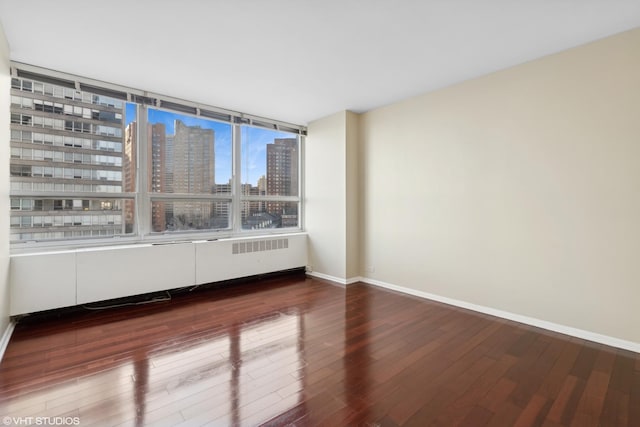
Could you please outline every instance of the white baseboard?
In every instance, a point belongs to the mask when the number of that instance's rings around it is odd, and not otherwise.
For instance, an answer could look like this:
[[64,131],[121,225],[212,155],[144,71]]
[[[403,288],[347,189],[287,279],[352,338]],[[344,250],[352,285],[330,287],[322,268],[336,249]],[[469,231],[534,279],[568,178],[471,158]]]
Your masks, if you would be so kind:
[[325,274],[316,272],[307,272],[306,274],[310,276],[338,283],[344,285],[349,285],[361,281],[360,277],[349,278],[345,279]]
[[2,361],[5,351],[8,345],[10,339],[15,327],[15,323],[14,321],[10,321],[1,338],[0,339],[0,361]]
[[640,353],[640,343],[625,340],[580,329],[538,319],[484,306],[478,305],[455,299],[445,297],[395,285],[377,280],[359,276],[358,280],[368,284],[435,301],[510,320],[571,336],[598,343],[639,353]]

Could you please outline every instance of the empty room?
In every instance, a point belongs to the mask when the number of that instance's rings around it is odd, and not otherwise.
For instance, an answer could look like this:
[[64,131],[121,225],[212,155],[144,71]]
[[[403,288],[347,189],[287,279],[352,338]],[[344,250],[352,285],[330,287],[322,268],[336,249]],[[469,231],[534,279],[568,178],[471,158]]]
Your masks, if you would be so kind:
[[640,3],[635,0],[493,1],[287,0],[153,1],[1,0],[0,9],[0,189],[0,415],[3,425],[158,426],[639,426],[640,419]]

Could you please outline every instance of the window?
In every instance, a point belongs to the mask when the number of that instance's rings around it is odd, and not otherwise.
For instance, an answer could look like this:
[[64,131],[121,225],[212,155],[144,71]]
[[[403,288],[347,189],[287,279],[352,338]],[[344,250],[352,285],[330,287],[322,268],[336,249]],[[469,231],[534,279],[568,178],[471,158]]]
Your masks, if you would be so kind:
[[194,230],[224,230],[231,228],[231,192],[219,192],[218,188],[228,188],[232,177],[232,125],[156,109],[148,109],[147,142],[147,167],[149,180],[147,186],[151,201],[151,232],[168,232]]
[[[122,188],[122,127],[114,130],[115,116],[125,117],[123,102],[117,110],[114,106],[97,107],[92,104],[88,107],[106,112],[105,120],[97,122],[84,121],[83,111],[92,111],[79,105],[83,100],[81,93],[53,85],[28,80],[13,78],[12,83],[12,110],[11,155],[12,243],[29,240],[44,241],[54,239],[133,235],[133,227],[125,228],[123,219],[135,205],[135,195],[125,194]],[[111,206],[108,217],[102,208],[105,204]],[[135,120],[135,109],[129,111],[129,120]],[[71,212],[84,211],[82,217]],[[83,192],[83,199],[76,196]]]
[[242,178],[241,196],[242,208],[242,229],[284,228],[297,227],[299,223],[298,215],[299,195],[299,142],[296,135],[246,126],[242,126],[241,132],[242,150],[241,174]]
[[[98,91],[115,96],[106,96],[59,85],[22,78],[12,78],[11,86],[11,243],[44,242],[52,240],[71,241],[122,237],[135,241],[207,234],[228,236],[249,231],[264,233],[271,229],[300,229],[300,148],[304,129],[295,126],[280,130],[279,125],[250,119],[220,110],[208,110],[106,89]],[[74,86],[82,88],[82,81]]]

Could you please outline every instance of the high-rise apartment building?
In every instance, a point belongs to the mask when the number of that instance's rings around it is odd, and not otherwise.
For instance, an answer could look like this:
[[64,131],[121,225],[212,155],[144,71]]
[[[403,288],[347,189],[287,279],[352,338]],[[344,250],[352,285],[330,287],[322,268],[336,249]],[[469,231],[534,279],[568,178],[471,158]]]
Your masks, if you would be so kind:
[[[212,194],[215,189],[215,180],[214,167],[215,163],[214,150],[214,131],[196,126],[188,126],[179,120],[175,120],[174,127],[172,158],[173,172],[172,181],[172,192],[184,194]],[[173,225],[175,229],[187,228],[192,229],[209,228],[211,220],[214,216],[213,202],[195,201],[173,203]]]
[[11,93],[11,228],[11,241],[23,241],[120,235],[125,233],[124,200],[116,197],[105,197],[106,193],[119,193],[123,191],[123,146],[125,102],[105,96],[24,78],[13,78]]
[[[258,179],[257,184],[258,195],[263,196],[267,194],[266,186],[267,184],[266,177],[267,176],[263,175]],[[266,202],[262,201],[258,201],[255,206],[256,210],[261,212],[266,210]]]
[[214,131],[210,129],[204,129],[199,126],[188,126],[179,120],[175,120],[174,125],[175,132],[173,140],[173,193],[211,193],[215,185],[214,176]]
[[[125,129],[123,156],[123,191],[132,193],[136,192],[137,157],[137,122],[132,121]],[[124,203],[124,214],[125,228],[126,232],[131,233],[134,231],[135,216],[135,202],[132,200],[126,200]]]
[[173,160],[174,135],[170,135],[166,134],[165,137],[165,157],[164,180],[164,187],[166,192],[173,192],[173,182],[174,164]]
[[[298,196],[298,143],[296,138],[276,138],[272,144],[267,144],[266,187],[266,194],[269,196]],[[267,212],[281,217],[283,222],[282,227],[297,225],[297,206],[294,211],[289,202],[269,201],[267,204]]]
[[[158,192],[163,193],[167,191],[166,184],[167,173],[166,154],[166,126],[162,123],[149,124],[147,133],[148,137],[147,152],[148,166],[147,170],[149,187],[150,192]],[[158,232],[166,231],[166,205],[163,203],[152,203],[151,207],[152,223],[152,230]]]
[[[166,160],[166,126],[161,122],[147,125],[147,160],[149,164],[146,169],[149,192],[166,192],[167,169]],[[136,192],[137,158],[137,122],[131,122],[125,129],[124,159],[123,170],[123,190],[129,192]],[[165,205],[160,203],[151,203],[151,221],[152,231],[166,231],[166,218]],[[127,230],[133,229],[134,213],[133,201],[126,201],[125,206],[125,222]]]
[[[250,201],[246,200],[241,202],[241,217],[243,222],[246,222],[247,218],[253,215],[264,212],[264,209],[261,208],[263,202],[257,201]],[[241,194],[245,196],[260,196],[259,188],[248,183],[244,184],[241,184]]]
[[257,184],[257,186],[259,194],[263,196],[266,195],[266,177],[267,176],[263,175],[258,179]]

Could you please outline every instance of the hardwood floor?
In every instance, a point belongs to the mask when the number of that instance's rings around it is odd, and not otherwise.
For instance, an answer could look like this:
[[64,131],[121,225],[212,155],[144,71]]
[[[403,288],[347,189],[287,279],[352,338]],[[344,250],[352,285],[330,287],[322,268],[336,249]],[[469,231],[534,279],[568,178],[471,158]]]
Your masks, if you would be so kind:
[[76,417],[81,426],[99,425],[205,425],[450,426],[640,426],[640,355],[362,284],[341,287],[297,274],[175,296],[171,302],[68,314],[44,320],[25,319],[18,324],[0,367],[0,415],[12,417]]

